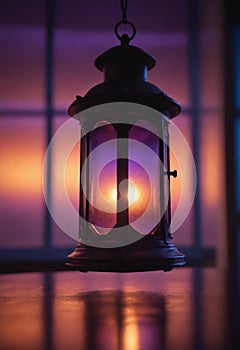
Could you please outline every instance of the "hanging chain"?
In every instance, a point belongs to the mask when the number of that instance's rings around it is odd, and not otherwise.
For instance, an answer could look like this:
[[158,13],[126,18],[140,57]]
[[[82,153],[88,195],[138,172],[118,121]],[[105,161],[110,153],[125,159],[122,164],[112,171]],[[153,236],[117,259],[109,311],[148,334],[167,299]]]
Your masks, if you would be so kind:
[[121,4],[119,5],[121,5],[122,15],[122,19],[123,23],[127,23],[127,4],[128,6],[127,0],[121,0]]
[[[123,44],[128,44],[134,37],[136,33],[136,29],[133,23],[127,20],[127,12],[128,0],[120,0],[120,5],[122,13],[122,20],[116,24],[115,29],[115,33],[117,37],[121,42]],[[130,37],[128,34],[120,34],[119,29],[120,25],[121,27],[123,25],[128,25],[129,29],[130,28],[131,33]]]

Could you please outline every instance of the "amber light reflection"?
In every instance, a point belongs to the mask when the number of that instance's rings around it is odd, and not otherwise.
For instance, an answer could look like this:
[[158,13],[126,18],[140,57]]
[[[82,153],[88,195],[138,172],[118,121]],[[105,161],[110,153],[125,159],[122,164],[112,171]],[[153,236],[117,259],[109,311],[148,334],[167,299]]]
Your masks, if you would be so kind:
[[[134,313],[131,315],[126,315],[125,325],[123,334],[124,350],[138,350],[140,345],[139,342],[139,330],[136,314],[135,316]],[[135,311],[133,310],[129,309],[131,310],[129,311]]]

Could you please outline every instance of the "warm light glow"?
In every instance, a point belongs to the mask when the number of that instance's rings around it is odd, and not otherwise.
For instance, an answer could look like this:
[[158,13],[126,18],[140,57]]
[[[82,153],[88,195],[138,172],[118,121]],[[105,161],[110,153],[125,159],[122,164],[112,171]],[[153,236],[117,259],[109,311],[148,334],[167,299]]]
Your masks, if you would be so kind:
[[[128,184],[128,200],[129,206],[135,202],[139,200],[139,192],[137,188],[134,184],[129,181]],[[114,188],[109,191],[110,192],[110,196],[106,199],[109,199],[115,203],[117,202],[117,190],[118,189]]]
[[[177,160],[171,150],[173,140],[170,139],[170,159],[171,169],[177,169],[177,178],[170,178],[171,201],[172,209],[172,214],[174,214],[176,208],[180,200],[182,193],[182,182],[183,182],[181,169],[179,164]],[[179,144],[178,145],[179,151],[181,151],[181,163],[188,171],[188,196],[192,195],[193,182],[193,178],[190,160],[188,156]],[[180,120],[174,120],[174,122],[181,131],[186,139],[191,148],[192,146],[191,133],[189,120],[187,117],[181,116]]]
[[135,350],[139,349],[139,331],[137,321],[137,319],[135,315],[127,315],[126,318],[126,323],[124,331],[124,349],[127,350]]
[[[219,184],[223,182],[223,177],[224,171],[222,167],[222,159],[224,150],[220,148],[221,142],[221,125],[218,121],[219,115],[211,115],[211,117],[208,115],[204,115],[202,118],[202,137],[200,146],[202,150],[202,156],[200,157],[201,165],[201,174],[200,174],[202,181],[202,191],[204,195],[204,204],[210,207],[215,207],[221,200],[223,195]],[[214,133],[211,131],[214,130]]]
[[111,193],[110,197],[112,201],[116,202],[117,200],[117,190],[115,189],[113,189],[110,191]]
[[129,183],[128,193],[128,197],[129,205],[130,205],[134,202],[138,200],[139,200],[139,192],[137,188],[138,187],[136,187],[131,183]]
[[0,189],[1,195],[13,198],[21,197],[25,200],[27,198],[39,198],[42,193],[41,179],[42,164],[44,153],[44,125],[42,117],[38,119],[28,118],[14,118],[10,119],[6,118],[2,118],[1,122],[0,143],[0,157],[1,161],[0,178],[1,176]]
[[[93,180],[90,195],[90,221],[92,225],[97,227],[96,231],[100,234],[107,234],[116,223],[117,217],[118,203],[119,197],[118,199],[117,178],[117,161],[113,160],[102,168],[100,174],[98,181],[97,182],[96,176]],[[119,185],[119,189],[120,195],[126,197],[126,181],[128,181],[128,201],[126,201],[126,208],[122,207],[121,211],[129,208],[129,222],[132,226],[142,216],[148,207],[151,196],[151,184],[148,176],[144,169],[133,161],[129,161],[129,178],[122,181]]]

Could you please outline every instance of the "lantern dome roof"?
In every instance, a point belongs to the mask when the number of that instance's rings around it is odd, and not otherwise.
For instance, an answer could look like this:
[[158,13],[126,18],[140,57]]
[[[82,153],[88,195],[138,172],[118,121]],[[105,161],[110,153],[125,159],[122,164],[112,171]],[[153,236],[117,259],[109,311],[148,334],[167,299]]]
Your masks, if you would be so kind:
[[68,110],[69,116],[74,116],[78,113],[91,107],[106,103],[117,102],[130,102],[142,104],[153,108],[171,118],[177,116],[181,110],[180,104],[170,97],[159,88],[153,84],[147,81],[147,72],[155,66],[157,60],[140,48],[127,44],[123,44],[111,48],[96,58],[95,63],[96,68],[104,72],[104,81],[90,89],[84,97],[77,96],[75,101],[71,105]]

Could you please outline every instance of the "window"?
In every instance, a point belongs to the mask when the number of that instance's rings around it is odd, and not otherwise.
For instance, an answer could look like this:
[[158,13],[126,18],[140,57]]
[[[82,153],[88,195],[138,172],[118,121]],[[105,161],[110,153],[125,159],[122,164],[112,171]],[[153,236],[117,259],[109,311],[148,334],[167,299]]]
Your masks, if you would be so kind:
[[[41,189],[41,181],[42,163],[45,151],[53,133],[68,118],[66,110],[77,94],[84,95],[88,89],[102,80],[102,75],[93,66],[94,59],[105,50],[117,44],[113,31],[114,26],[120,16],[120,10],[112,1],[94,2],[94,10],[91,4],[77,1],[35,1],[34,6],[31,1],[24,0],[20,2],[12,0],[11,5],[5,2],[1,4],[0,27],[1,34],[0,69],[1,77],[0,112],[1,137],[0,141],[1,179],[0,260],[64,260],[76,243],[59,229],[52,220],[45,206]],[[157,66],[149,74],[149,80],[182,104],[183,113],[174,120],[185,136],[193,151],[198,173],[198,186],[195,204],[184,224],[174,235],[174,243],[190,258],[210,262],[221,253],[220,242],[226,234],[225,227],[224,156],[224,136],[222,96],[223,92],[221,48],[221,39],[222,22],[220,1],[201,1],[175,0],[170,3],[160,3],[150,0],[146,9],[145,1],[129,2],[129,15],[139,31],[133,44],[142,48],[157,58]],[[50,187],[54,188],[54,177],[49,173]],[[54,158],[52,164],[54,175]],[[11,8],[15,9],[13,15]]]

